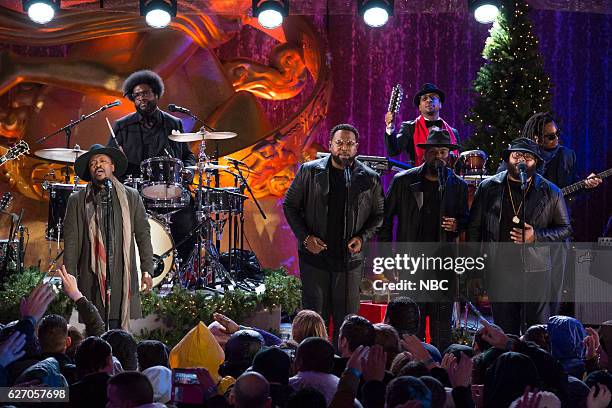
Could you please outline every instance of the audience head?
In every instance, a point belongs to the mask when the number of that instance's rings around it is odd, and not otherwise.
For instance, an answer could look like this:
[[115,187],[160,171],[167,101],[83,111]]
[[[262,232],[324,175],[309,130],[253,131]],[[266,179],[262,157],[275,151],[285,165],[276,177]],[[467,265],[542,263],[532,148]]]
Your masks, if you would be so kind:
[[431,408],[444,408],[446,403],[447,396],[445,388],[441,382],[437,379],[433,377],[429,376],[422,376],[418,378],[428,387],[432,394],[432,401]]
[[600,350],[600,366],[601,368],[610,370],[612,367],[609,362],[612,354],[612,320],[603,323],[600,327],[599,332],[601,349]]
[[338,347],[342,357],[349,357],[355,349],[361,345],[366,346],[371,346],[374,344],[375,336],[375,329],[371,322],[363,317],[356,315],[347,315],[339,330]]
[[78,347],[75,354],[75,362],[79,379],[87,375],[100,372],[112,373],[113,369],[112,349],[109,343],[99,337],[92,336],[83,340]]
[[389,369],[394,376],[399,376],[399,373],[402,368],[411,361],[411,357],[410,353],[406,352],[401,352],[395,357],[391,364],[390,369]]
[[168,368],[164,366],[151,366],[142,371],[142,372],[149,380],[153,389],[154,396],[153,398],[154,402],[166,403],[171,400],[172,380],[172,371]]
[[65,352],[70,358],[74,360],[76,350],[81,341],[85,338],[81,332],[75,326],[68,324],[68,336],[71,340],[70,345]]
[[51,314],[44,317],[40,322],[38,328],[38,336],[42,353],[65,353],[67,349],[71,344],[71,339],[68,335],[68,324],[64,317],[55,314]]
[[458,344],[451,344],[451,345],[447,347],[443,354],[445,355],[450,353],[454,355],[458,360],[461,358],[461,353],[463,353],[469,357],[471,358],[474,357],[474,351],[472,347],[466,345]]
[[414,377],[406,376],[401,376],[391,380],[386,389],[385,402],[386,400],[385,406],[388,408],[393,408],[397,406],[413,400],[419,401],[423,408],[432,408],[432,394],[428,387],[420,380]]
[[230,376],[237,378],[251,366],[255,356],[264,345],[264,338],[256,331],[247,329],[245,330],[239,330],[231,335],[225,346],[225,360],[218,369],[221,376]]
[[490,367],[486,371],[484,382],[484,400],[485,406],[508,406],[517,398],[522,395],[527,386],[536,387],[540,387],[540,378],[536,367],[531,359],[524,354],[513,352],[507,352],[500,355]]
[[129,371],[115,375],[109,379],[107,389],[107,397],[108,399],[107,408],[128,408],[137,407],[141,405],[153,403],[154,393],[152,385],[147,376],[142,373],[135,371]]
[[157,366],[169,367],[167,347],[161,342],[156,340],[143,340],[138,343],[136,349],[138,369],[142,371],[150,367]]
[[547,328],[551,346],[550,351],[552,356],[559,361],[567,373],[581,379],[584,370],[584,363],[583,359],[585,354],[584,338],[588,335],[581,322],[574,318],[566,316],[551,316],[548,321]]
[[387,306],[384,322],[394,327],[401,336],[405,334],[414,335],[418,334],[420,322],[420,312],[418,304],[408,297],[404,296],[399,296],[391,300]]
[[326,408],[327,404],[326,400],[323,394],[318,390],[314,388],[310,387],[305,387],[289,395],[286,407],[297,408]]
[[399,371],[397,376],[410,376],[418,378],[422,376],[429,375],[429,370],[423,362],[419,361],[408,361]]
[[298,343],[309,337],[319,337],[328,340],[328,335],[323,318],[315,311],[305,309],[298,312],[293,321],[292,326],[292,337],[295,342]]
[[334,361],[334,350],[332,344],[321,338],[313,337],[303,340],[299,345],[296,353],[295,364],[296,371],[310,371],[326,373],[330,373],[332,369]]
[[374,324],[375,334],[375,344],[381,345],[387,354],[387,358],[386,369],[390,368],[392,362],[397,354],[401,351],[400,340],[399,335],[393,326],[383,323]]
[[277,347],[268,347],[270,348],[260,350],[255,357],[253,361],[252,370],[263,375],[270,384],[275,383],[284,385],[288,384],[291,368],[291,360],[288,354]]
[[584,381],[586,385],[590,388],[599,383],[600,384],[605,385],[608,389],[612,391],[612,373],[606,370],[591,371]]
[[540,324],[530,326],[521,338],[522,340],[534,342],[536,344],[541,348],[549,352],[550,352],[550,341],[546,325]]
[[111,345],[113,351],[113,355],[120,361],[122,366],[125,371],[133,371],[137,370],[137,359],[136,354],[137,344],[133,336],[127,331],[120,329],[114,329],[106,332],[101,337]]
[[271,406],[272,402],[270,395],[269,383],[262,375],[256,372],[247,372],[238,377],[230,395],[230,403],[236,408],[267,408]]

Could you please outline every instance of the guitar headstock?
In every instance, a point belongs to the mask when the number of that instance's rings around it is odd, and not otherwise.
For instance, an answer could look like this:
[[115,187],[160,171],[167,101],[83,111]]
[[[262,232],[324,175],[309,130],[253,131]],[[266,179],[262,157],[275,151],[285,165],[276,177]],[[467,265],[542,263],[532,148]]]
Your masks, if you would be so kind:
[[5,192],[0,199],[0,212],[6,210],[6,209],[10,204],[13,198],[12,194],[9,192]]
[[0,165],[7,161],[16,159],[22,155],[29,153],[30,149],[29,145],[24,140],[20,140],[19,142],[12,147],[8,149],[6,153],[0,159]]
[[396,84],[393,88],[392,90],[388,111],[392,113],[398,113],[401,103],[403,96],[404,91],[401,85],[400,84]]

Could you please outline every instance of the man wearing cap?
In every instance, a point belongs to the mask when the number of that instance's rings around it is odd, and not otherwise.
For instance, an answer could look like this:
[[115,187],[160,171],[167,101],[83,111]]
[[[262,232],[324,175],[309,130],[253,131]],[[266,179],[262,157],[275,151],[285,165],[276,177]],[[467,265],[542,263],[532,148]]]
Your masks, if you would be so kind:
[[[562,242],[572,234],[567,208],[560,189],[537,173],[536,169],[541,159],[537,143],[527,138],[516,138],[503,153],[503,159],[507,165],[507,169],[484,181],[478,186],[471,209],[467,231],[467,240],[473,242],[503,242],[519,244],[525,243]],[[541,251],[551,248],[542,248],[528,249],[529,254],[547,257],[535,274],[521,272],[533,272],[536,264],[532,261],[526,262],[521,246],[504,246],[498,248],[501,253],[493,259],[495,274],[488,278],[494,288],[507,290],[499,292],[499,299],[508,300],[508,294],[521,293],[527,288],[537,292],[538,300],[529,294],[531,303],[494,302],[492,306],[495,322],[507,332],[518,334],[522,324],[528,325],[546,322],[549,314],[550,288],[551,279],[550,256]],[[524,203],[520,176],[521,163],[525,168],[526,178]],[[524,231],[520,228],[523,208],[525,209]]]
[[[451,143],[457,145],[459,138],[458,131],[450,126],[447,122],[440,118],[440,111],[445,100],[445,93],[432,83],[425,83],[418,92],[414,95],[413,100],[414,105],[418,108],[420,114],[415,120],[402,122],[400,128],[399,132],[395,133],[394,120],[395,118],[393,112],[387,112],[385,116],[386,130],[384,139],[388,156],[396,156],[406,151],[409,157],[409,160],[413,162],[415,166],[420,166],[424,161],[424,155],[425,151],[416,145],[425,143],[429,133],[429,129],[434,126],[446,130],[450,136]],[[458,152],[455,150],[452,154],[457,156]]]
[[[76,276],[79,290],[96,305],[101,315],[105,317],[106,264],[110,264],[111,278],[110,327],[129,330],[129,318],[141,318],[140,290],[150,290],[152,286],[153,254],[148,220],[143,203],[137,190],[123,185],[117,180],[126,170],[128,162],[124,154],[118,149],[94,144],[87,153],[78,158],[75,164],[75,172],[81,179],[89,182],[86,188],[71,195],[68,200],[64,226],[64,264],[68,272]],[[107,258],[106,237],[106,198],[109,181],[111,185],[111,197],[113,219],[110,228],[110,239],[109,258]],[[135,244],[137,244],[140,256],[141,271],[136,270]],[[141,273],[142,283],[140,288],[137,273]]]
[[[450,151],[459,148],[456,144],[452,143],[448,130],[432,127],[425,143],[418,144],[419,149],[424,149],[424,163],[417,167],[395,174],[386,196],[384,222],[379,234],[380,241],[391,242],[395,231],[395,238],[396,242],[450,242],[457,239],[461,230],[465,228],[468,219],[467,184],[446,166]],[[423,337],[426,317],[430,316],[431,332],[434,343],[440,347],[451,344],[450,327],[451,308],[447,301],[438,304],[430,303],[420,303],[421,312],[420,336]],[[397,218],[396,228],[393,225]],[[439,214],[442,207],[443,213]],[[439,190],[441,184],[443,189]]]

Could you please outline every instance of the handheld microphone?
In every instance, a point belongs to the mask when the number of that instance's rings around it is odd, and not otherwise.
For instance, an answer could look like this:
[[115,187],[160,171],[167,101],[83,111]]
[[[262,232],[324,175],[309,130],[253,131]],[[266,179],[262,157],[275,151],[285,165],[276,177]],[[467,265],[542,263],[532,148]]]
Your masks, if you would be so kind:
[[344,176],[347,189],[349,187],[351,183],[351,179],[350,162],[348,159],[341,159],[344,167]]
[[527,171],[526,164],[522,162],[518,164],[518,167],[521,185],[522,190],[525,190],[527,185],[527,174],[526,169]]
[[104,186],[110,191],[112,188],[112,181],[108,178],[107,178],[103,180],[103,182]]
[[445,184],[445,169],[446,165],[445,165],[444,161],[440,160],[441,159],[436,159],[434,162],[434,166],[437,172],[438,177],[438,181],[441,187]]
[[186,114],[191,115],[191,111],[189,109],[173,104],[169,104],[167,107],[170,112],[178,112]]
[[106,110],[106,109],[121,105],[121,101],[117,99],[115,101],[105,105],[100,109],[102,110]]

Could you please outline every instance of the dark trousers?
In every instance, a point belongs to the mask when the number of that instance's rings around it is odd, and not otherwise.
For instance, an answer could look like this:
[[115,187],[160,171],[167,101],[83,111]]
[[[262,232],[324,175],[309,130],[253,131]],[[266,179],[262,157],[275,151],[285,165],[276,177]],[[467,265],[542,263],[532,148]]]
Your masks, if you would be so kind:
[[526,331],[526,329],[535,324],[546,324],[550,315],[548,302],[537,303],[533,302],[524,303],[514,302],[491,302],[494,323],[502,328],[505,333],[520,335]]
[[[359,308],[359,287],[362,275],[363,263],[345,272],[340,272],[313,266],[300,259],[300,276],[302,283],[302,308],[313,310],[320,314],[328,325],[330,314],[333,320],[333,343],[337,348],[337,340],[340,327],[346,315],[357,313]],[[348,283],[348,292],[346,289]]]

